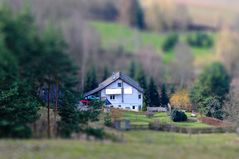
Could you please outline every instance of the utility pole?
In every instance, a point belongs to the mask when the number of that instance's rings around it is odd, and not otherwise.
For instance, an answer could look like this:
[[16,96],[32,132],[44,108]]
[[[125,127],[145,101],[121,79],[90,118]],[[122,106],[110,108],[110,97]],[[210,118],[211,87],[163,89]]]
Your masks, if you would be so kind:
[[48,126],[47,133],[49,139],[51,135],[50,132],[50,83],[48,80],[48,111],[47,118]]
[[56,80],[56,95],[55,108],[55,113],[59,112],[58,111],[58,87],[59,83],[58,85],[58,80]]
[[58,108],[58,79],[56,79],[56,90],[55,94],[56,92],[55,101],[54,116],[54,122],[52,123],[54,123],[53,127],[54,131],[54,134],[58,134],[57,131],[57,123],[56,119]]

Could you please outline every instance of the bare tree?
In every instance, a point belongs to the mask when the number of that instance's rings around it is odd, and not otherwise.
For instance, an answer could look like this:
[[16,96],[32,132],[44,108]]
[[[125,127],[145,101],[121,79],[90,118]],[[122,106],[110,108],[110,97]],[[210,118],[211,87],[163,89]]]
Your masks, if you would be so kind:
[[183,43],[178,43],[175,49],[175,59],[172,61],[171,66],[171,73],[173,77],[173,81],[178,84],[180,88],[182,88],[189,85],[192,80],[194,76],[194,58],[192,53],[190,49],[187,45]]
[[225,115],[224,119],[234,123],[238,126],[239,126],[239,114],[238,116],[239,112],[239,87],[237,86],[236,88],[232,88],[228,96],[223,109],[224,109]]
[[131,7],[132,3],[132,0],[119,0],[117,4],[119,12],[119,17],[118,19],[121,23],[129,26],[130,24],[130,20],[131,22],[130,18],[129,13],[130,15],[130,8],[133,8]]
[[236,72],[236,71],[239,66],[239,62],[238,64],[239,58],[239,33],[227,27],[224,27],[220,32],[217,43],[216,48],[217,54],[219,58],[223,63],[226,67],[228,71],[232,77],[235,77],[238,72]]
[[137,54],[139,60],[142,65],[143,68],[147,74],[152,76],[158,83],[156,84],[159,84],[167,80],[166,77],[167,72],[166,68],[167,68],[163,62],[162,58],[158,55],[157,51],[152,47],[150,46],[148,46],[143,48],[138,52],[138,56]]
[[145,19],[148,27],[155,30],[160,31],[168,30],[173,29],[185,29],[191,21],[191,18],[186,5],[181,4],[177,4],[175,1],[169,0],[146,0],[141,4],[144,6],[145,14]]

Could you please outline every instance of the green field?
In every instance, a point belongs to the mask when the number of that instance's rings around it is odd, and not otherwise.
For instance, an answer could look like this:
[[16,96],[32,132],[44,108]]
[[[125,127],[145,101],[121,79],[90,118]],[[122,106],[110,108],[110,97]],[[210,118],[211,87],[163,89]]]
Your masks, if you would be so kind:
[[[161,56],[166,63],[170,61],[174,56],[174,53],[172,52],[163,53],[162,48],[163,43],[170,33],[162,33],[146,31],[139,31],[135,29],[115,23],[103,22],[98,21],[90,22],[90,23],[98,32],[101,39],[101,47],[107,50],[116,49],[120,47],[124,49],[127,52],[132,53],[136,53],[141,49],[145,47],[153,47],[157,53]],[[191,48],[192,53],[195,57],[195,65],[198,66],[204,65],[209,63],[215,60],[214,50],[213,48],[209,49],[201,48]],[[186,36],[191,33],[179,33],[179,37],[181,41],[186,41]],[[216,34],[212,34],[212,35],[215,41],[216,38]]]
[[0,158],[3,159],[10,159],[8,158],[21,159],[63,159],[67,158],[70,159],[132,159],[203,159],[238,159],[239,153],[239,138],[234,134],[221,134],[199,135],[191,135],[191,136],[183,134],[165,133],[154,131],[131,131],[122,133],[123,142],[117,143],[113,143],[109,141],[93,141],[71,140],[0,140]]
[[[155,120],[158,120],[162,123],[170,124],[180,126],[191,127],[195,127],[199,128],[204,127],[210,127],[209,125],[199,122],[188,121],[184,122],[173,122],[170,118],[167,113],[155,113],[153,117],[149,118],[150,117],[146,117],[146,115],[133,112],[124,112],[123,114],[123,118],[131,121],[131,125],[132,124],[146,125]],[[190,113],[187,113],[188,118],[190,115]]]

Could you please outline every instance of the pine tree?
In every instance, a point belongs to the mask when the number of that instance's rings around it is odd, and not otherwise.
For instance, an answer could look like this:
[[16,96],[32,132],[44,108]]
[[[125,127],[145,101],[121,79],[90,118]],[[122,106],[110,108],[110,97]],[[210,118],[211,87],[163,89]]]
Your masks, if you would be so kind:
[[92,90],[96,88],[98,85],[96,74],[95,67],[91,67],[91,69],[87,72],[85,81],[84,92],[87,92]]
[[169,98],[167,94],[167,91],[166,86],[164,83],[161,87],[161,98],[160,99],[162,108],[163,107],[167,107],[169,102]]
[[102,81],[106,80],[109,76],[109,71],[107,66],[105,66],[104,69]]
[[35,97],[31,95],[31,90],[29,84],[24,81],[19,81],[17,59],[13,56],[11,52],[7,51],[4,46],[1,40],[0,49],[0,91],[1,89],[0,96],[0,138],[4,137],[25,138],[31,136],[31,130],[28,125],[32,123],[38,118],[37,113],[38,102]]
[[140,67],[139,66],[139,70],[137,74],[136,79],[139,83],[141,87],[145,90],[146,90],[147,84],[146,77],[144,72],[142,68]]
[[65,91],[65,95],[63,99],[63,105],[59,110],[59,114],[61,117],[61,119],[59,123],[59,128],[60,136],[65,138],[69,138],[73,131],[74,132],[78,132],[80,128],[79,127],[79,121],[77,110],[75,104],[77,100],[73,94],[69,91]]
[[92,89],[93,89],[97,88],[98,84],[97,79],[96,71],[95,67],[93,67],[91,73],[91,77],[92,87],[91,85]]
[[131,25],[134,26],[139,29],[144,29],[145,27],[145,23],[144,12],[139,1],[140,0],[133,0],[132,3],[131,8],[132,16],[131,21]]
[[36,34],[32,33],[33,28],[32,25],[31,17],[25,14],[20,14],[14,15],[7,7],[0,9],[1,16],[0,17],[1,28],[0,28],[2,36],[5,39],[0,39],[0,106],[0,137],[4,137],[25,138],[31,136],[31,130],[28,125],[32,123],[38,118],[37,111],[39,103],[37,99],[33,92],[33,82],[30,80],[31,76],[31,70],[35,69],[34,65],[34,59],[37,55],[37,51],[34,51],[37,41],[33,42],[33,38],[34,38]]
[[[50,119],[49,112],[52,107],[52,105],[56,105],[54,107],[55,117],[59,106],[59,92],[62,92],[64,94],[63,99],[67,101],[70,97],[66,95],[66,92],[70,92],[72,94],[76,94],[76,85],[78,84],[77,75],[77,69],[72,62],[65,52],[66,48],[65,46],[66,46],[62,37],[58,35],[54,29],[50,28],[48,28],[48,29],[45,33],[42,39],[43,40],[42,45],[44,46],[42,50],[43,54],[41,58],[40,67],[41,65],[39,72],[41,72],[42,83],[46,83],[48,88],[47,94],[48,94],[47,104],[48,110],[48,123],[50,123]],[[69,108],[74,107],[75,104],[69,105],[67,104],[70,104],[66,102],[60,105],[62,106],[60,107],[64,107],[64,109],[68,109]],[[50,131],[50,124],[48,124],[48,137],[50,137],[51,136]],[[51,95],[52,92],[56,94]],[[55,89],[56,90],[51,90],[51,89]],[[43,71],[40,70],[45,70]]]
[[172,96],[175,92],[175,86],[173,85],[171,85],[170,90],[170,96]]
[[132,61],[129,68],[129,76],[134,79],[136,78],[136,65],[135,61]]
[[147,102],[148,102],[147,104],[151,107],[155,107],[160,106],[160,99],[157,89],[157,87],[154,82],[153,78],[150,78],[150,80],[148,88],[146,93],[147,95]]
[[142,68],[140,67],[139,67],[140,69],[138,71],[137,76],[136,78],[140,85],[144,90],[144,98],[143,109],[142,107],[143,111],[145,111],[147,110],[147,102],[148,104],[147,99],[148,101],[147,94],[147,82],[145,74]]
[[85,82],[84,92],[86,92],[90,91],[94,89],[98,86],[96,74],[96,71],[94,67],[92,67],[87,73],[85,81],[86,83]]
[[210,117],[221,119],[223,118],[223,108],[222,110],[223,105],[226,95],[229,91],[230,85],[230,77],[227,72],[224,66],[220,63],[217,62],[212,64],[205,68],[201,75],[198,77],[197,81],[194,86],[195,87],[192,87],[189,94],[191,102],[195,105],[200,113]]

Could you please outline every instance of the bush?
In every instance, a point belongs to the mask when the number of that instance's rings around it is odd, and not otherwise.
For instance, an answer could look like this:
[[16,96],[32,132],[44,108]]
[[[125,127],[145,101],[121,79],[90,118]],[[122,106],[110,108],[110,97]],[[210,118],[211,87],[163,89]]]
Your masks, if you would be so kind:
[[175,122],[187,121],[187,117],[185,113],[176,109],[174,109],[171,113],[171,119]]
[[170,99],[170,104],[175,108],[184,109],[188,111],[191,111],[192,110],[192,106],[190,100],[188,92],[186,89],[182,89],[184,90],[177,91],[176,93],[172,94],[171,98]]
[[107,112],[104,118],[104,125],[109,127],[113,125],[112,124],[111,115],[108,113]]
[[85,129],[86,134],[90,136],[93,136],[98,139],[102,139],[100,140],[104,139],[105,133],[103,129],[92,128],[89,128]]
[[178,34],[174,34],[176,33],[169,35],[165,41],[164,42],[162,48],[164,52],[168,52],[173,50],[176,45],[178,41]]
[[197,32],[197,33],[189,35],[187,38],[187,41],[189,45],[193,47],[206,48],[211,48],[213,45],[213,40],[207,33]]

